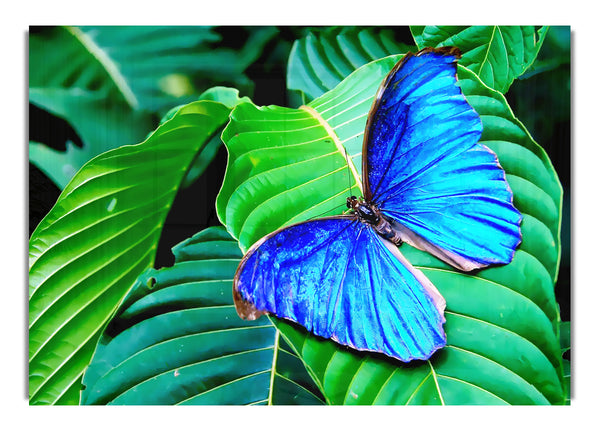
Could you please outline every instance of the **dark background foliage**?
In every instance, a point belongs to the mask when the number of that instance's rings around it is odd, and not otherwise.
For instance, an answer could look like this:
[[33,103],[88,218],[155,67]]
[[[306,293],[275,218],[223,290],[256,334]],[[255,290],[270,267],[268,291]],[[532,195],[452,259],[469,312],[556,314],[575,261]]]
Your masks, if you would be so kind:
[[[526,126],[535,140],[546,150],[556,169],[564,189],[562,234],[562,256],[556,291],[563,321],[570,321],[571,237],[570,233],[571,207],[571,94],[570,27],[551,27],[538,58],[531,69],[515,81],[506,95],[508,101],[515,114]],[[155,262],[155,268],[170,266],[174,263],[171,247],[206,227],[220,224],[216,215],[214,203],[224,174],[227,160],[226,148],[222,145],[216,157],[199,179],[189,187],[180,189],[165,223]],[[267,43],[260,58],[246,70],[246,74],[254,84],[254,88],[240,89],[240,96],[250,96],[257,105],[290,105],[286,88],[286,64],[293,41],[319,27],[277,27],[278,34]],[[81,147],[81,140],[69,123],[31,104],[29,108],[29,139],[44,143],[58,150],[64,150],[67,140]],[[60,190],[37,168],[29,162],[29,233],[31,233],[57,200]],[[256,27],[228,26],[215,29],[222,37],[220,45],[235,49],[240,47]],[[391,27],[395,33],[397,41],[409,44],[414,44],[409,27]],[[47,28],[31,27],[30,32],[43,33]]]
[[551,27],[537,59],[532,68],[517,80],[513,84],[507,94],[507,100],[518,118],[523,122],[533,137],[547,152],[558,174],[564,192],[563,205],[561,238],[562,254],[556,289],[557,300],[561,308],[561,317],[563,321],[570,321],[571,237],[571,49],[571,36],[569,27]]

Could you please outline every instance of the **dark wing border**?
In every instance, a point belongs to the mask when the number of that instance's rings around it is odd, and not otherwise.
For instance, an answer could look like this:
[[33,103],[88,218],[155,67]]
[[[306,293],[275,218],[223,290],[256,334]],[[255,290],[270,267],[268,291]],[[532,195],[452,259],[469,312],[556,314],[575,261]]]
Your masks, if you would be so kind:
[[449,46],[434,48],[428,47],[422,49],[416,53],[408,52],[400,59],[387,75],[380,85],[377,91],[372,105],[369,111],[363,137],[362,162],[362,170],[363,196],[367,202],[371,202],[372,196],[369,182],[367,156],[368,154],[368,146],[371,140],[370,138],[373,119],[380,105],[383,94],[396,73],[410,58],[420,56],[429,53],[435,53],[443,55],[454,56],[457,60],[461,58],[461,52],[457,47]]

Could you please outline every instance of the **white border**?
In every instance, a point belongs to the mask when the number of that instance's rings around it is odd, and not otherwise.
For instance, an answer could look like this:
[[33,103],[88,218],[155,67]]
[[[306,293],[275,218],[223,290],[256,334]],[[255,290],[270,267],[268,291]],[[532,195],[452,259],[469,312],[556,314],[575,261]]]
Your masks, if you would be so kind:
[[[2,249],[3,278],[2,313],[3,346],[2,353],[2,397],[3,423],[16,424],[19,429],[69,430],[74,429],[172,429],[187,427],[302,429],[319,424],[324,428],[371,429],[378,427],[396,429],[417,429],[506,430],[508,425],[516,429],[536,428],[565,429],[598,421],[592,416],[597,403],[598,371],[596,306],[599,302],[598,261],[598,227],[591,221],[598,218],[600,158],[598,152],[600,145],[597,129],[600,98],[599,83],[597,13],[592,2],[536,1],[511,0],[487,3],[482,1],[388,2],[373,0],[359,2],[315,0],[289,1],[205,2],[197,1],[129,2],[113,0],[94,2],[54,0],[11,2],[4,5],[1,30],[2,52],[2,152],[0,169],[3,194]],[[494,408],[454,407],[442,409],[386,407],[349,408],[345,407],[309,408],[277,407],[273,408],[207,407],[194,408],[142,407],[106,408],[60,407],[29,407],[25,398],[27,301],[26,278],[26,166],[27,30],[29,25],[60,24],[207,24],[350,25],[355,24],[404,25],[413,24],[533,24],[571,25],[573,33],[572,117],[573,233],[573,294],[574,398],[571,407],[522,407]]]

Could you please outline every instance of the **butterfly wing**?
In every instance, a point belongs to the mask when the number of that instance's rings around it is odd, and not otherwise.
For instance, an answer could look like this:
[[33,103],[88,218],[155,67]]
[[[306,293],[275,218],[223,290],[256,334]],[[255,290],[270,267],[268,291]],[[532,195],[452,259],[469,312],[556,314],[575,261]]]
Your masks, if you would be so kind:
[[509,263],[521,238],[519,226],[522,217],[512,204],[512,194],[495,154],[478,142],[482,132],[482,124],[477,114],[467,102],[457,85],[456,64],[457,50],[449,48],[423,50],[415,55],[407,54],[390,73],[380,88],[370,113],[367,125],[363,150],[363,177],[365,181],[365,198],[378,205],[383,214],[394,221],[393,225],[404,241],[429,252],[460,269],[469,270],[495,263]]
[[339,216],[308,221],[287,227],[266,236],[250,249],[240,264],[234,280],[234,297],[239,315],[244,318],[255,318],[266,312],[297,322],[313,333],[359,350],[382,352],[403,361],[429,358],[433,352],[445,345],[445,335],[443,329],[445,300],[422,273],[411,266],[399,253],[397,247],[380,238],[372,229],[351,217]]

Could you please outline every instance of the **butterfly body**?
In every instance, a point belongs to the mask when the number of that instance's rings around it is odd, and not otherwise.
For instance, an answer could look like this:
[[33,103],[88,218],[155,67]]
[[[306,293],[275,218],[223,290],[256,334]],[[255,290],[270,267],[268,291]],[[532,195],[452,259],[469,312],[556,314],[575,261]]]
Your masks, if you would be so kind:
[[355,196],[347,197],[347,207],[353,211],[359,221],[368,224],[382,237],[399,246],[402,242],[400,234],[393,229],[390,222],[380,211],[375,203],[367,202],[362,198],[356,198]]
[[456,71],[457,49],[441,48],[406,54],[387,76],[378,91],[368,116],[364,136],[362,166],[363,198],[349,197],[346,204],[352,213],[295,223],[268,234],[252,246],[241,261],[234,278],[233,293],[237,312],[242,318],[254,319],[265,313],[299,323],[312,333],[358,350],[379,352],[404,362],[428,358],[446,344],[444,311],[447,303],[436,288],[419,269],[413,267],[397,249],[403,242],[426,251],[460,270],[468,271],[494,264],[509,264],[520,241],[520,214],[512,204],[512,194],[495,154],[478,142],[482,132],[481,120],[462,94],[457,84]]

